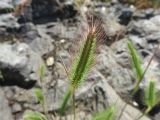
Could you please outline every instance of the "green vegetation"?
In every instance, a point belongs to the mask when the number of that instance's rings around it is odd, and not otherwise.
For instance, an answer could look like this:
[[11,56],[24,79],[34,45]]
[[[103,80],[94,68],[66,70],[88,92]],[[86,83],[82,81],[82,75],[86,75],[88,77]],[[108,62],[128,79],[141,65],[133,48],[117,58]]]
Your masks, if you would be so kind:
[[144,114],[143,114],[140,116],[139,116],[137,120],[140,120],[143,116],[148,114],[155,106],[157,103],[158,105],[159,100],[159,96],[157,92],[156,85],[155,81],[151,80],[148,86],[145,91],[145,95],[144,102],[147,107],[145,111],[144,110]]
[[46,115],[41,114],[43,113],[35,112],[26,112],[23,117],[24,120],[48,120],[47,118],[48,114],[46,108],[46,104],[44,94],[44,85],[43,85],[45,74],[45,66],[43,65],[41,65],[39,70],[39,74],[40,80],[39,80],[41,88],[35,88],[35,95],[37,99],[38,103],[39,101],[41,105],[44,113]]
[[106,110],[99,113],[94,117],[93,118],[92,120],[114,120],[115,118],[115,116],[116,110],[114,106],[111,107]]
[[133,70],[136,74],[136,78],[137,82],[135,87],[134,90],[133,95],[136,91],[137,93],[137,91],[139,88],[139,86],[143,78],[144,72],[142,68],[141,62],[142,63],[140,58],[135,48],[135,47],[131,41],[128,41],[128,46],[132,60],[132,64]]
[[146,106],[147,104],[147,109],[146,109],[145,113],[146,115],[149,111],[150,113],[150,111],[158,102],[158,94],[157,93],[155,81],[153,81],[151,80],[148,87],[146,88],[145,95],[145,99],[144,99]]
[[26,112],[23,117],[23,120],[47,120],[46,116],[43,115],[43,114],[36,112]]
[[61,111],[60,109],[61,114],[63,114],[65,110],[67,103],[71,95],[74,95],[74,93],[77,88],[85,79],[88,73],[93,65],[95,58],[96,46],[97,48],[96,42],[97,44],[95,27],[91,28],[90,28],[88,33],[87,34],[86,38],[82,43],[80,46],[79,54],[78,52],[77,55],[73,64],[69,77],[70,83],[71,81],[70,87],[69,87],[67,92],[63,100],[63,102],[61,106]]

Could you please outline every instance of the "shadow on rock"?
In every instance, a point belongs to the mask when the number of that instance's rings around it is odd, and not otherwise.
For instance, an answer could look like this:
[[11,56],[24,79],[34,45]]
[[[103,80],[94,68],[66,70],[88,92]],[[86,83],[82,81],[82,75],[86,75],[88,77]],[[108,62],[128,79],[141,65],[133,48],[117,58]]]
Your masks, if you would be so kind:
[[25,89],[29,89],[33,87],[35,85],[36,81],[34,80],[25,81],[24,78],[25,80],[24,76],[21,75],[19,71],[17,71],[9,69],[3,69],[5,70],[1,70],[1,74],[2,72],[3,80],[1,77],[0,82],[0,86],[11,86],[16,85],[20,87]]

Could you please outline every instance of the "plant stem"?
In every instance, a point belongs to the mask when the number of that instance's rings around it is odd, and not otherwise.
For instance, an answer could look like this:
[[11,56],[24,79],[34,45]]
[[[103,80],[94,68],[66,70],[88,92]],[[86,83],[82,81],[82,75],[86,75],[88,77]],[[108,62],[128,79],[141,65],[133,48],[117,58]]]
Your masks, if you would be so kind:
[[76,112],[75,99],[75,91],[73,91],[73,97],[72,95],[73,99],[73,112],[74,110],[73,120],[76,120]]
[[60,114],[63,115],[68,101],[71,95],[72,95],[73,89],[74,88],[70,87],[65,95],[62,105],[61,104]]
[[146,115],[151,111],[152,107],[148,107],[145,111],[144,114],[143,114],[136,119],[136,120],[140,120],[144,115]]
[[[139,79],[135,87],[135,88],[131,94],[131,96],[134,96],[137,91],[138,91],[139,87],[139,85],[144,77],[144,76],[148,69],[156,53],[156,50],[155,50],[152,56],[147,65],[147,66],[144,71],[140,79],[140,81]],[[127,103],[126,103],[123,108],[118,118],[120,120],[124,111],[127,106]],[[159,44],[158,47],[159,49]]]
[[42,104],[42,108],[44,113],[48,120],[49,116],[48,118],[48,113],[46,107],[46,102],[44,90],[44,86],[42,82],[41,83],[42,90],[43,94],[42,92],[43,96],[43,100],[44,99]]

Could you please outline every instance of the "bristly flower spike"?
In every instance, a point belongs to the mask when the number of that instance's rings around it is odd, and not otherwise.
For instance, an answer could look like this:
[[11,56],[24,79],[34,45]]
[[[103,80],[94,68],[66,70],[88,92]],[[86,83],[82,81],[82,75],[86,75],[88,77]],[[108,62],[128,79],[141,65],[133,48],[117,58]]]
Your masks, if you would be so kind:
[[95,62],[97,47],[98,49],[98,41],[97,36],[98,36],[97,32],[98,28],[97,27],[100,27],[100,23],[99,22],[99,26],[93,21],[93,17],[90,25],[89,23],[88,31],[87,29],[86,36],[85,35],[84,40],[81,40],[80,48],[74,60],[69,76],[69,78],[71,82],[70,86],[63,100],[63,102],[61,106],[60,113],[63,114],[64,112],[69,99],[70,99],[70,96],[74,94],[75,91],[85,79],[90,71]]

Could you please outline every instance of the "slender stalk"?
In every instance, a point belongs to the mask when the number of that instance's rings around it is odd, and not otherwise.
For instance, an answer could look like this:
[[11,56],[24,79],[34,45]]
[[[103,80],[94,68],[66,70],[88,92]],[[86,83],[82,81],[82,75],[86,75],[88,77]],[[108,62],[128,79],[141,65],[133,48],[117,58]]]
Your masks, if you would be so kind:
[[72,98],[73,100],[73,112],[74,112],[73,116],[73,120],[76,120],[76,111],[75,98],[75,92],[74,90]]
[[44,83],[43,85],[42,81],[40,81],[42,89],[43,99],[44,99],[42,104],[42,108],[45,115],[46,115],[47,119],[49,118],[46,106],[47,105],[46,102],[44,90],[45,90],[44,87]]
[[66,105],[70,97],[73,93],[71,92],[73,92],[72,89],[73,88],[69,88],[67,91],[67,92],[64,97],[63,102],[60,109],[60,114],[63,115],[65,110]]

